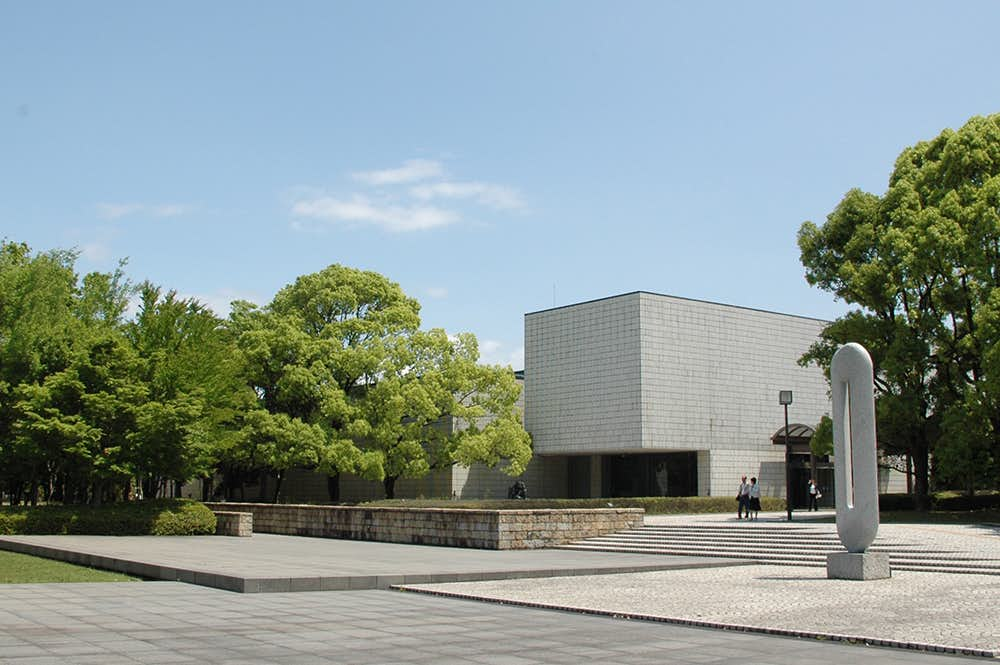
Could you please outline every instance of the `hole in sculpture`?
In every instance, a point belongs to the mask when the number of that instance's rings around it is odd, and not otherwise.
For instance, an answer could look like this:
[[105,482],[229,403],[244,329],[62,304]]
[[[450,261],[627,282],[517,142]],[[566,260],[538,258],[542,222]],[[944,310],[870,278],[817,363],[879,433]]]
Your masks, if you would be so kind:
[[844,449],[843,453],[844,459],[837,462],[844,465],[845,472],[842,477],[845,483],[844,493],[848,511],[854,508],[854,472],[853,441],[851,415],[851,391],[849,382],[844,383],[843,417],[842,419],[843,427]]

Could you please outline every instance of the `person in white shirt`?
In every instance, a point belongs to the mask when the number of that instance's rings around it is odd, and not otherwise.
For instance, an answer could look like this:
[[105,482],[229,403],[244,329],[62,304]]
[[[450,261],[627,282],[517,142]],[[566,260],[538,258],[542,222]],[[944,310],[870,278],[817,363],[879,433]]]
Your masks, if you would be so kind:
[[750,485],[747,481],[747,477],[743,475],[739,486],[737,495],[738,505],[738,519],[742,519],[745,513],[748,520],[750,516],[749,498],[750,490]]
[[818,505],[819,491],[813,479],[810,479],[808,485],[809,507],[809,511],[818,511]]

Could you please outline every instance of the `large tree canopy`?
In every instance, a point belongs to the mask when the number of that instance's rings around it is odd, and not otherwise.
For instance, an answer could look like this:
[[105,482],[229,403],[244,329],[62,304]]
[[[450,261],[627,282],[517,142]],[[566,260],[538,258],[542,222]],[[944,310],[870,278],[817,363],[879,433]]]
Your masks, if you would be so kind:
[[[250,476],[275,479],[272,498],[279,500],[285,471],[294,467],[310,468],[334,476],[345,471],[382,483],[390,497],[398,477],[414,478],[448,465],[484,463],[515,475],[523,471],[532,453],[516,405],[521,390],[509,368],[480,366],[474,335],[420,330],[419,304],[383,275],[335,265],[297,279],[264,307],[237,301],[225,323],[197,301],[145,282],[135,287],[119,269],[77,277],[74,252],[31,253],[27,245],[0,243],[0,490],[12,501],[100,501],[137,495],[138,484],[148,497],[167,492],[168,483],[213,477],[220,468],[236,487]],[[128,318],[128,304],[134,296],[138,313]]]
[[[79,279],[74,271],[75,255],[71,252],[51,252],[32,255],[27,245],[4,242],[0,248],[0,480],[11,501],[44,499],[70,501],[97,501],[127,497],[136,482],[144,482],[148,494],[165,491],[167,481],[181,482],[213,473],[219,448],[231,441],[236,414],[246,409],[252,399],[223,322],[192,300],[182,300],[147,283],[135,288],[124,275],[122,266],[110,273],[93,272]],[[129,298],[139,293],[139,314],[131,321],[125,321]]]
[[798,240],[807,280],[857,308],[826,327],[821,339],[803,358],[803,362],[816,362],[827,369],[833,353],[840,344],[855,340],[867,346],[875,362],[878,405],[879,444],[887,451],[911,455],[914,464],[916,493],[925,506],[933,458],[935,479],[944,484],[961,483],[970,490],[1000,477],[1000,328],[1000,114],[970,119],[959,131],[946,130],[934,139],[905,149],[897,160],[886,193],[880,196],[851,189],[821,227],[806,221],[799,231]]
[[266,308],[237,302],[230,320],[247,363],[249,380],[259,399],[259,410],[248,419],[245,445],[236,449],[232,462],[245,467],[278,471],[275,499],[280,495],[282,473],[292,467],[312,468],[331,475],[348,472],[383,483],[388,496],[392,496],[396,479],[420,477],[437,467],[482,462],[515,474],[522,472],[530,457],[530,443],[514,406],[520,391],[509,369],[479,366],[475,337],[463,334],[452,339],[441,330],[420,331],[419,305],[395,283],[376,273],[335,265],[302,277],[280,291]]

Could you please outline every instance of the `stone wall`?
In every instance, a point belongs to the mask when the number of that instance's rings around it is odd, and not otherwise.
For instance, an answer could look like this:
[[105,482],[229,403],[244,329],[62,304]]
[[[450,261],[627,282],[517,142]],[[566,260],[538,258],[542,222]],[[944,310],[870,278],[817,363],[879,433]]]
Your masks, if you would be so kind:
[[552,547],[583,538],[635,528],[643,524],[644,510],[629,508],[587,509],[484,510],[436,508],[371,507],[236,503],[206,503],[214,511],[253,513],[253,531],[263,533],[489,549],[531,549]]
[[252,536],[253,530],[253,516],[251,512],[237,512],[221,510],[213,510],[217,520],[216,531],[216,535],[247,537]]

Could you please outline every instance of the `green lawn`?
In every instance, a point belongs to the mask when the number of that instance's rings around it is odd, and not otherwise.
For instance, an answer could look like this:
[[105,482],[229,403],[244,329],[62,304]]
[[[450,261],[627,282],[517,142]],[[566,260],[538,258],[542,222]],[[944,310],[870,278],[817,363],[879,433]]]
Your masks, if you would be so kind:
[[53,560],[0,550],[0,584],[79,582],[113,582],[138,581],[139,579],[122,574],[99,570]]

